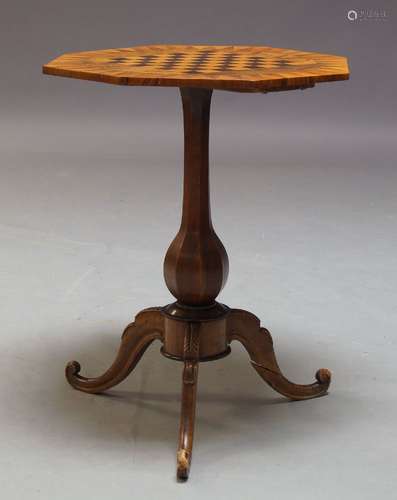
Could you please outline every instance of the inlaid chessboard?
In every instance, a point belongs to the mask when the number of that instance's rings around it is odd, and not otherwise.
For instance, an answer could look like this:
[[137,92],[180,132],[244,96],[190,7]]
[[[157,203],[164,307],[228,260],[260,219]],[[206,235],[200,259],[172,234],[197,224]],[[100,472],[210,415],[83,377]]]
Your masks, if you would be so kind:
[[260,92],[304,88],[322,82],[349,79],[349,71],[347,59],[341,56],[261,46],[230,46],[151,45],[64,54],[43,66],[43,73],[48,74],[125,85],[171,86],[180,87],[187,86],[242,91]]

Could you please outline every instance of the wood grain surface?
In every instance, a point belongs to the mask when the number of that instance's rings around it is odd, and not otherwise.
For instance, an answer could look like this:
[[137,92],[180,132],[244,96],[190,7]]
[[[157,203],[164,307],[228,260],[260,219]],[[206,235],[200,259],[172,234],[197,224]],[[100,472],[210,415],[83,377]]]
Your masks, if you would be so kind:
[[47,74],[122,85],[168,86],[179,87],[197,87],[250,92],[266,92],[310,87],[319,82],[349,79],[349,69],[346,57],[312,52],[304,52],[295,50],[262,46],[171,45],[150,45],[64,54],[43,66],[43,72]]

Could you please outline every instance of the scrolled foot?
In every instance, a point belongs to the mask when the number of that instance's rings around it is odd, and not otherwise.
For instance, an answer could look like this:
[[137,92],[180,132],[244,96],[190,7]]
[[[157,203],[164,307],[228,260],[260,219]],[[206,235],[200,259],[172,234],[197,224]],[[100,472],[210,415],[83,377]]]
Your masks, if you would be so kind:
[[81,366],[79,362],[77,361],[71,361],[67,363],[65,371],[66,377],[69,382],[76,376],[78,375],[81,370]]
[[88,378],[80,375],[81,366],[79,362],[75,361],[71,361],[66,365],[65,372],[66,377],[71,386],[84,392],[91,393],[99,393],[116,385],[125,379],[134,368],[150,344],[156,339],[162,339],[164,329],[161,308],[150,308],[140,312],[135,318],[135,322],[128,325],[123,334],[120,347],[115,360],[109,369],[101,376],[92,378]]
[[268,383],[273,389],[290,399],[295,400],[303,400],[321,396],[327,393],[331,380],[331,372],[327,369],[323,368],[318,370],[315,376],[316,382],[309,384],[295,384],[287,379],[282,373],[278,365],[274,351],[272,338],[269,331],[260,327],[260,321],[256,316],[246,311],[235,309],[231,311],[228,322],[228,335],[229,341],[236,340],[240,341],[246,349],[251,359],[251,364],[264,381]]
[[330,370],[325,368],[318,369],[315,375],[316,379],[318,382],[320,384],[329,386],[331,381],[332,375]]

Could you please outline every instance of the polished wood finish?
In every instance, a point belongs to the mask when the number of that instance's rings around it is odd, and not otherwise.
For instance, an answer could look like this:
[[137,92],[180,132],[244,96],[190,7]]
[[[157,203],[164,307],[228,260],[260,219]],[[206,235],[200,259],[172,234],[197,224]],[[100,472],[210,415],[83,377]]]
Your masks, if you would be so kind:
[[181,225],[178,233],[167,251],[164,263],[164,275],[166,283],[170,291],[177,299],[180,304],[191,306],[207,306],[212,304],[226,282],[228,274],[228,258],[224,247],[213,229],[211,218],[209,191],[209,180],[208,151],[210,106],[212,90],[182,88],[181,93],[183,107],[184,129],[184,177],[183,208]]
[[177,479],[180,481],[186,481],[189,476],[190,467],[192,456],[193,441],[195,422],[196,402],[198,371],[199,362],[192,360],[184,361],[184,367],[182,381],[182,393],[179,436],[179,443],[177,453]]
[[239,91],[244,92],[267,92],[311,87],[317,83],[349,79],[349,69],[346,57],[327,54],[264,46],[170,45],[150,45],[63,54],[42,67],[43,73],[48,74],[122,85],[168,86],[177,87],[190,87]]
[[195,423],[196,401],[198,374],[198,364],[200,352],[200,323],[190,323],[184,334],[184,365],[182,381],[182,392],[179,437],[179,443],[177,453],[177,480],[184,481],[188,479],[192,456],[193,440]]
[[235,340],[240,341],[248,352],[252,365],[263,380],[269,384],[274,390],[292,400],[299,400],[308,399],[324,395],[327,391],[331,381],[331,372],[327,369],[319,369],[316,373],[316,382],[306,385],[292,383],[288,379],[284,377],[278,365],[274,351],[272,338],[269,331],[266,328],[260,327],[260,320],[253,314],[243,310],[232,309],[228,317],[227,334],[229,343]]
[[164,278],[169,289],[176,299],[173,304],[143,310],[124,331],[117,356],[110,368],[102,375],[90,379],[80,375],[80,364],[74,360],[66,366],[66,378],[74,388],[89,393],[98,393],[117,385],[132,371],[151,342],[158,339],[162,344],[161,351],[166,357],[183,362],[182,389],[179,441],[177,453],[177,479],[183,481],[188,479],[192,455],[199,363],[229,355],[232,341],[240,341],[247,351],[252,365],[264,381],[279,393],[292,400],[308,399],[326,394],[331,380],[331,373],[326,369],[317,370],[315,382],[307,385],[295,384],[284,377],[278,365],[269,331],[262,327],[258,318],[247,311],[232,309],[215,301],[226,281],[228,274],[228,259],[226,251],[212,225],[210,205],[208,144],[209,140],[209,123],[212,88],[252,92],[265,92],[309,87],[318,82],[345,79],[350,75],[345,57],[267,47],[205,46],[173,46],[157,45],[70,54],[63,55],[43,67],[44,73],[126,85],[155,85],[180,87],[183,109],[184,137],[184,183],[181,225],[165,256],[164,265]]
[[76,361],[69,362],[66,367],[66,377],[68,381],[74,388],[87,393],[100,393],[122,382],[131,372],[135,367],[150,344],[156,339],[162,340],[164,332],[164,318],[159,307],[144,309],[136,316],[135,321],[127,326],[123,333],[120,347],[116,358],[112,365],[103,375],[93,378],[88,378],[80,375],[80,364]]
[[176,320],[167,316],[165,318],[165,331],[163,341],[163,346],[161,352],[166,356],[173,359],[183,361],[187,358],[185,338],[193,324],[197,329],[198,335],[197,339],[198,345],[198,361],[207,361],[221,358],[229,354],[230,350],[227,338],[227,318],[229,313],[229,309],[227,309],[224,316],[210,321],[196,321],[198,322]]

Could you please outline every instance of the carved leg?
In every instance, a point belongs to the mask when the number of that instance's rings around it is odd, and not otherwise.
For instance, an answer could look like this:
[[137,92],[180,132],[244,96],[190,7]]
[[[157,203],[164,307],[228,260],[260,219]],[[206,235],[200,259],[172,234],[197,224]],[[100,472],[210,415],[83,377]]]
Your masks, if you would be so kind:
[[89,393],[99,393],[114,386],[124,380],[132,371],[152,341],[163,338],[164,321],[161,312],[161,308],[149,308],[142,311],[136,316],[135,321],[127,326],[123,333],[120,347],[116,358],[111,366],[103,375],[93,378],[87,378],[79,375],[80,369],[80,364],[76,361],[69,362],[66,367],[66,377],[69,383],[76,389]]
[[293,400],[301,400],[321,396],[326,393],[331,381],[331,372],[327,369],[319,369],[316,374],[316,382],[307,385],[295,384],[291,382],[283,376],[277,362],[274,351],[272,339],[268,330],[261,328],[259,319],[254,315],[246,311],[237,309],[233,309],[230,314],[228,320],[228,341],[236,340],[240,341],[246,349],[251,359],[251,363],[260,376],[275,390],[281,394]]
[[177,479],[180,481],[185,481],[188,479],[192,453],[195,418],[198,368],[198,362],[189,360],[184,363],[182,390],[182,397],[180,423],[179,436],[179,443],[177,455]]

